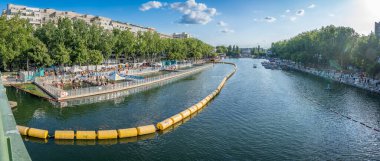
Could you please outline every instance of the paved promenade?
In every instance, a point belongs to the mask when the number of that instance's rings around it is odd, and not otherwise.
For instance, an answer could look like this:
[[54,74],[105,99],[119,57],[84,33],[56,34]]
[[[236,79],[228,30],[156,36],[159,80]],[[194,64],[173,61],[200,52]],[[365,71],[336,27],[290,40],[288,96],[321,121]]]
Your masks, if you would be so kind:
[[367,77],[360,73],[344,73],[340,71],[334,70],[324,70],[308,67],[306,67],[296,63],[288,61],[284,61],[280,64],[286,66],[294,70],[300,71],[314,75],[321,77],[339,82],[345,84],[353,86],[359,88],[367,90],[373,92],[380,93],[380,80],[374,79]]

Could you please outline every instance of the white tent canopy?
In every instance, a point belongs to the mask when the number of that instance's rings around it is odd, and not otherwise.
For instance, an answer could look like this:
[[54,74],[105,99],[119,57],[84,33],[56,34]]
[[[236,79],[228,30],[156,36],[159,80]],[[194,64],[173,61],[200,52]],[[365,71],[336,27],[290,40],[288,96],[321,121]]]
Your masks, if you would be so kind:
[[110,75],[108,79],[115,81],[121,80],[125,80],[125,78],[121,76],[116,73],[112,74],[111,77]]

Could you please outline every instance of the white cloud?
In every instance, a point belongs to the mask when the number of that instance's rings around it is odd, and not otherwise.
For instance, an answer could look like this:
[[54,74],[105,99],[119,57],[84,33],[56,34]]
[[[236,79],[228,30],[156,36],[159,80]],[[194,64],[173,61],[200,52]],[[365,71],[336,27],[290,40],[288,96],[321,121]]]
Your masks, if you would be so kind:
[[274,17],[268,16],[264,18],[264,20],[270,23],[276,21],[276,18]]
[[217,22],[218,26],[224,27],[229,25],[223,21],[219,21],[218,24]]
[[221,32],[226,34],[229,33],[234,33],[235,31],[231,29],[225,28],[221,30]]
[[185,2],[177,2],[170,4],[170,8],[178,11],[183,14],[181,18],[178,22],[182,24],[208,24],[217,13],[217,10],[214,8],[209,8],[203,3],[198,3],[194,0],[188,0]]
[[297,17],[293,17],[295,16],[291,17],[290,16],[290,21],[294,21],[293,22],[297,20]]
[[291,11],[288,9],[284,11],[287,13],[289,13]]
[[149,1],[149,2],[142,4],[139,9],[142,11],[147,11],[154,8],[158,9],[156,8],[160,8],[164,5],[160,2],[156,1]]
[[327,16],[334,17],[335,17],[335,14],[331,13]]
[[316,5],[314,4],[312,4],[307,7],[311,9],[316,7]]
[[296,14],[298,16],[303,16],[305,14],[305,10],[301,9],[297,11]]
[[266,22],[271,23],[276,21],[277,19],[276,18],[271,16],[267,16],[267,17],[260,19],[256,19],[258,18],[252,19],[256,22]]
[[280,15],[280,17],[285,18],[286,18],[286,15]]
[[210,22],[213,18],[213,17],[217,15],[217,10],[214,8],[208,8],[206,4],[202,3],[198,3],[194,0],[188,0],[185,2],[181,2],[167,3],[163,3],[156,1],[152,1],[142,4],[140,8],[141,11],[146,11],[155,8],[167,7],[171,9],[175,10],[181,13],[182,15],[181,19],[177,21],[178,23],[185,24],[206,24]]

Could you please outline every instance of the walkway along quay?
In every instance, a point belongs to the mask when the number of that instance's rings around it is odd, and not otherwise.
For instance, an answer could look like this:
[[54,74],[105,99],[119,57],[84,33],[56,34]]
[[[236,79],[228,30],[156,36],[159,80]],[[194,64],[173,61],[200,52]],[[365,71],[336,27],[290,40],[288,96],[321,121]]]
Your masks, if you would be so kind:
[[[188,69],[182,70],[177,70],[164,75],[160,75],[153,77],[141,79],[136,79],[132,81],[128,81],[118,82],[111,84],[99,86],[94,86],[74,89],[66,90],[55,87],[51,84],[52,80],[47,80],[47,78],[39,77],[35,79],[34,83],[52,97],[56,101],[62,101],[77,98],[85,97],[102,94],[115,92],[129,89],[147,85],[171,79],[187,76],[201,71],[213,65],[207,63],[205,64],[196,66]],[[70,79],[69,77],[61,79]]]
[[9,105],[7,96],[5,92],[6,89],[4,87],[1,80],[0,81],[0,160],[3,161],[30,161],[31,159],[27,151],[19,133],[16,127],[16,123],[13,114]]
[[[90,130],[86,131],[78,130],[55,130],[53,134],[47,130],[40,129],[22,126],[17,126],[20,134],[33,138],[46,139],[50,138],[57,140],[76,140],[80,141],[93,140],[112,140],[126,138],[130,138],[140,136],[147,136],[158,131],[164,134],[166,129],[173,126],[178,126],[177,123],[185,120],[194,114],[201,110],[213,99],[218,95],[225,85],[228,79],[233,76],[237,69],[236,65],[232,63],[221,62],[221,64],[226,64],[231,65],[234,67],[232,72],[225,76],[218,86],[214,91],[197,103],[188,108],[183,111],[155,124],[144,125],[136,127],[126,128],[120,129],[98,130]],[[209,65],[197,69],[205,68]]]
[[283,61],[275,62],[281,66],[291,69],[311,74],[320,77],[338,82],[348,85],[352,86],[380,94],[380,80],[373,79],[365,76],[362,74],[357,73],[353,74],[346,74],[342,72],[335,70],[323,70],[304,66],[291,61],[281,60]]

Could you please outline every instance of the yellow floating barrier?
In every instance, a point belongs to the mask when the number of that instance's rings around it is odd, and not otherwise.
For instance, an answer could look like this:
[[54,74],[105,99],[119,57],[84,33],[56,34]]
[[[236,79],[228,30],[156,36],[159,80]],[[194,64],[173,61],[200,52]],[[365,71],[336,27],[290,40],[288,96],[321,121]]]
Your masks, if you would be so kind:
[[77,131],[76,134],[76,139],[83,140],[95,140],[97,135],[96,136],[96,132],[94,131]]
[[28,131],[30,128],[29,127],[21,126],[17,125],[16,127],[21,135],[26,135],[24,136],[28,135]]
[[170,118],[173,122],[173,124],[174,124],[182,120],[183,118],[181,114],[176,114],[178,115],[175,115]]
[[173,125],[173,120],[170,118],[167,119],[161,122],[157,123],[157,125],[156,125],[158,129],[163,130],[164,130],[172,125]]
[[28,136],[39,138],[46,139],[48,136],[48,131],[46,130],[31,128],[28,130]]
[[138,135],[138,133],[137,128],[128,128],[126,129],[118,129],[117,131],[120,139],[121,138],[134,137]]
[[203,105],[204,106],[209,102],[206,98],[201,101],[201,102]]
[[117,130],[98,130],[97,135],[98,139],[116,139],[118,138],[118,134]]
[[191,114],[195,113],[198,109],[197,106],[193,105],[195,106],[190,106],[192,107],[188,108],[188,111],[189,109]]
[[74,131],[69,131],[57,130],[56,132],[55,130],[54,138],[57,139],[74,139],[75,136]]
[[218,93],[220,91],[216,90],[212,93],[213,95],[214,98]]
[[195,105],[197,108],[198,111],[200,109],[205,105],[201,102],[200,102]]
[[155,133],[156,129],[154,125],[145,125],[147,126],[143,126],[137,127],[138,135],[144,135],[148,134]]
[[180,113],[181,114],[183,118],[185,118],[191,115],[191,111],[188,109],[185,110]]

